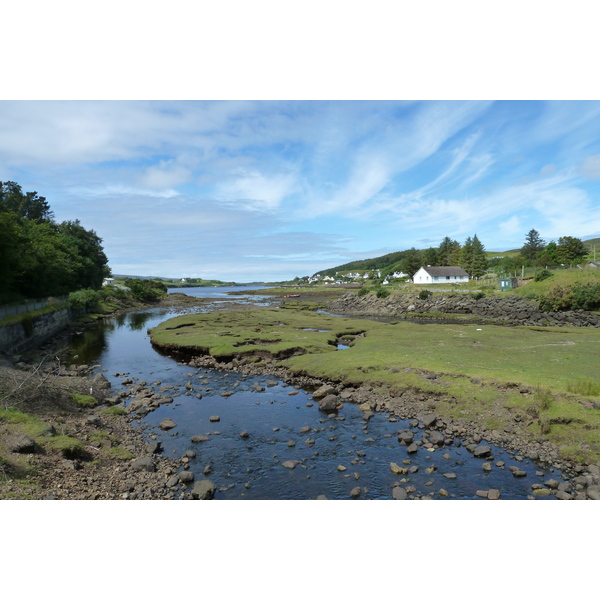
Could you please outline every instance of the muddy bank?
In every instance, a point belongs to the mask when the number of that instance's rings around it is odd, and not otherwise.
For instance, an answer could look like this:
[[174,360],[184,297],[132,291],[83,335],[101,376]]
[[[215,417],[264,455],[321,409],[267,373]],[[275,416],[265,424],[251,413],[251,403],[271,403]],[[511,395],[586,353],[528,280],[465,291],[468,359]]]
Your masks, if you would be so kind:
[[479,298],[465,294],[451,294],[433,293],[428,299],[420,299],[418,294],[394,294],[386,298],[379,298],[374,294],[360,295],[350,292],[328,304],[328,310],[338,314],[357,316],[392,317],[403,318],[426,318],[430,314],[434,319],[444,315],[452,316],[461,315],[475,317],[491,323],[507,325],[560,326],[595,327],[600,326],[600,318],[597,314],[585,311],[546,312],[540,310],[538,302],[513,295],[499,296],[486,296]]

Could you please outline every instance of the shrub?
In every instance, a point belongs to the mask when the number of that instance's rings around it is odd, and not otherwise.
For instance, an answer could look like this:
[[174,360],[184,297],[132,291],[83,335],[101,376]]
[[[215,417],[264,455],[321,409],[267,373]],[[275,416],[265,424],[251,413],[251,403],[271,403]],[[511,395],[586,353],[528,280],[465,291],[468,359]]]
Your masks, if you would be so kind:
[[557,311],[568,310],[572,307],[573,295],[574,294],[572,286],[564,285],[559,285],[552,288],[548,291],[540,296],[539,305],[540,309],[544,311]]
[[386,298],[390,295],[390,291],[384,288],[381,288],[377,290],[377,294],[376,294],[378,298]]
[[419,294],[419,299],[424,300],[428,299],[433,293],[429,290],[422,290]]
[[90,289],[84,289],[69,293],[69,303],[73,308],[83,310],[87,312],[94,312],[98,310],[102,296],[100,292]]
[[550,277],[554,275],[554,273],[553,272],[546,269],[543,269],[536,272],[534,277],[534,281],[538,282],[549,278]]
[[573,288],[573,295],[572,306],[574,309],[593,310],[600,308],[600,283],[593,283],[589,282],[585,284],[577,283]]
[[485,293],[484,293],[480,291],[472,294],[471,295],[473,299],[477,300],[485,297]]
[[360,297],[366,295],[367,295],[369,290],[365,287],[361,287],[358,291],[358,294],[356,294]]

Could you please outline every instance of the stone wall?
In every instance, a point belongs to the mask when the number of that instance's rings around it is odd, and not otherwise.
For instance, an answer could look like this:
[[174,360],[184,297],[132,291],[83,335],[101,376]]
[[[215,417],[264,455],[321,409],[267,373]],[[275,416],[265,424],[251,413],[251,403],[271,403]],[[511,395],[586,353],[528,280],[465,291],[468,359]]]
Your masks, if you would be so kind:
[[335,313],[357,316],[398,317],[415,317],[423,313],[438,313],[447,314],[450,319],[452,315],[471,315],[502,324],[517,325],[584,326],[596,327],[600,325],[599,315],[585,311],[544,312],[539,309],[538,302],[510,294],[502,296],[487,296],[477,299],[469,294],[455,294],[435,293],[426,300],[419,299],[418,294],[394,294],[386,298],[379,298],[374,294],[359,296],[355,293],[350,292],[328,304],[329,310]]
[[7,354],[16,354],[33,348],[49,339],[68,325],[73,317],[71,309],[66,308],[61,310],[29,318],[28,320],[24,314],[25,319],[21,322],[0,327],[0,352]]

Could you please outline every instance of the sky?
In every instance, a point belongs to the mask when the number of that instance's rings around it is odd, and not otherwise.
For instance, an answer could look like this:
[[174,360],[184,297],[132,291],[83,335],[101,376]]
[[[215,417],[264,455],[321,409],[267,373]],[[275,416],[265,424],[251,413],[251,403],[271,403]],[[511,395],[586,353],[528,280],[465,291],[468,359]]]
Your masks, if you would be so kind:
[[29,100],[0,102],[0,181],[13,181],[47,198],[58,221],[79,219],[83,226],[101,236],[112,273],[172,277],[198,277],[240,282],[283,280],[307,275],[348,262],[411,248],[437,247],[446,235],[461,242],[476,234],[487,250],[504,251],[522,246],[528,231],[534,227],[546,241],[568,235],[583,238],[600,236],[600,101],[376,101],[242,101]]

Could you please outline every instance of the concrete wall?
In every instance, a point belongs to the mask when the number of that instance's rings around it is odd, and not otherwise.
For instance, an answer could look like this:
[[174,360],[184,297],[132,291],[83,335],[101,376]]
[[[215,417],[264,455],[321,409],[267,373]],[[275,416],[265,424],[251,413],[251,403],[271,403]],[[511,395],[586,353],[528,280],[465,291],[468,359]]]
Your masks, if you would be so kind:
[[55,312],[34,317],[29,321],[22,322],[10,325],[6,325],[0,328],[0,352],[7,354],[14,354],[31,349],[49,339],[68,325],[72,318],[71,309],[66,308]]

